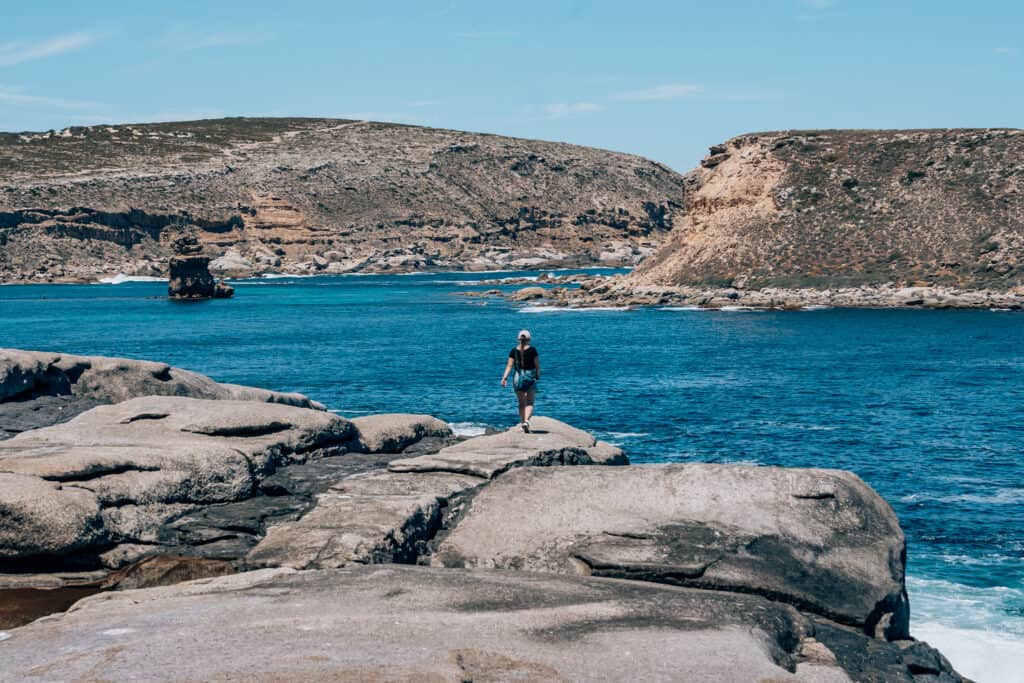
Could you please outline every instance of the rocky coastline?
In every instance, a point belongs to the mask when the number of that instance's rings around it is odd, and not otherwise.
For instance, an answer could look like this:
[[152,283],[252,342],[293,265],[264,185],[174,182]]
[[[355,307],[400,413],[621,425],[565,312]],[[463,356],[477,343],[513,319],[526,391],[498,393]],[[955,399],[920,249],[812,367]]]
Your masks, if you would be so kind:
[[70,128],[60,133],[0,134],[0,283],[93,282],[111,276],[167,277],[173,242],[184,228],[195,232],[214,276],[234,278],[278,274],[400,273],[431,270],[470,271],[635,264],[659,245],[672,227],[682,188],[682,176],[658,163],[630,155],[572,145],[367,121],[287,118],[236,118],[201,121]]
[[146,677],[150,680],[624,680],[963,681],[939,652],[915,639],[905,587],[906,543],[893,509],[857,476],[845,471],[704,464],[632,465],[620,449],[558,420],[538,416],[531,434],[515,429],[459,440],[445,423],[428,415],[376,415],[347,420],[304,396],[229,385],[160,363],[0,349],[0,449],[0,604],[0,680]]
[[1009,290],[989,289],[964,289],[920,283],[907,286],[895,283],[885,283],[826,289],[769,287],[750,290],[741,286],[715,287],[676,285],[635,285],[624,276],[601,277],[544,275],[539,278],[515,278],[480,282],[487,289],[458,292],[459,296],[474,298],[498,298],[544,306],[575,308],[612,308],[675,307],[705,310],[810,310],[826,308],[927,309],[981,309],[999,311],[1024,311],[1024,286]]

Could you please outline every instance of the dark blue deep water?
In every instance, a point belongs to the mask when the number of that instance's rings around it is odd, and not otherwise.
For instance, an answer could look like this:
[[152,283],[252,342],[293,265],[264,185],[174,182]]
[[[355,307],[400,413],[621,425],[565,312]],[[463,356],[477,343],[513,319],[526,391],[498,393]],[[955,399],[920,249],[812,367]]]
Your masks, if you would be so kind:
[[514,397],[498,385],[504,361],[519,328],[530,328],[543,363],[537,412],[564,420],[623,446],[635,462],[698,461],[841,468],[855,471],[894,505],[908,537],[912,630],[940,647],[963,672],[996,681],[1024,676],[1024,318],[1024,312],[820,310],[796,312],[717,312],[669,309],[561,311],[453,296],[488,275],[419,274],[404,276],[349,276],[238,281],[236,299],[195,304],[168,303],[161,283],[0,287],[0,346],[155,359],[208,374],[219,380],[307,393],[343,415],[401,411],[433,413],[470,432],[482,425],[508,426],[515,420]]

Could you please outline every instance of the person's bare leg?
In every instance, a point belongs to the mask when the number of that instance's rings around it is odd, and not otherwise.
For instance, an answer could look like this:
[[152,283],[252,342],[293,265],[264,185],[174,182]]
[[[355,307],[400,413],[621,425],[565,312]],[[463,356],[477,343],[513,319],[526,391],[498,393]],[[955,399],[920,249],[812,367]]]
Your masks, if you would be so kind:
[[526,413],[527,392],[516,391],[516,393],[518,404],[519,421],[521,423],[527,420]]
[[528,391],[530,392],[525,392],[526,396],[525,404],[523,410],[523,421],[529,421],[533,415],[534,409],[535,391]]

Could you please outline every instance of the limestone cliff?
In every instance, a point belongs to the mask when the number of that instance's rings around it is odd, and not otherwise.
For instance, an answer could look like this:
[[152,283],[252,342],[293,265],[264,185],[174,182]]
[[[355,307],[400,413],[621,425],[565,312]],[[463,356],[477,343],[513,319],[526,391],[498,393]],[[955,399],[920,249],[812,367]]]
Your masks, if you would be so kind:
[[682,177],[664,166],[635,156],[564,144],[373,122],[321,119],[250,119],[241,118],[178,123],[79,127],[49,133],[0,134],[0,281],[75,281],[113,274],[164,275],[171,243],[182,229],[196,229],[215,274],[245,275],[269,271],[296,273],[546,267],[560,265],[631,265],[653,250],[672,226],[682,201]]
[[711,154],[687,176],[683,219],[678,222],[666,244],[625,281],[634,288],[651,285],[733,286],[742,289],[777,287],[825,289],[888,282],[907,285],[1006,290],[1024,284],[1024,131],[1003,129],[885,131],[791,131],[743,135],[711,148]]

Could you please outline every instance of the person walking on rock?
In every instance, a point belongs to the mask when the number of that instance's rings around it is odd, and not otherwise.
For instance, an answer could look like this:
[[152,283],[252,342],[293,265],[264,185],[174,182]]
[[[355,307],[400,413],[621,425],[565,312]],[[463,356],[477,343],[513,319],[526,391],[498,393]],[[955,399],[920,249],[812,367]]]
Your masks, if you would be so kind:
[[531,344],[531,335],[529,331],[524,329],[518,333],[518,343],[509,353],[508,358],[501,382],[502,387],[506,387],[509,373],[514,370],[513,377],[513,385],[518,401],[518,410],[522,428],[524,432],[530,433],[530,419],[533,414],[537,383],[540,378],[540,365],[538,352]]

